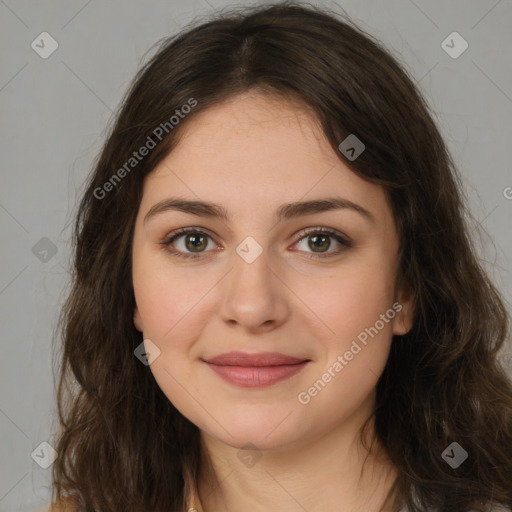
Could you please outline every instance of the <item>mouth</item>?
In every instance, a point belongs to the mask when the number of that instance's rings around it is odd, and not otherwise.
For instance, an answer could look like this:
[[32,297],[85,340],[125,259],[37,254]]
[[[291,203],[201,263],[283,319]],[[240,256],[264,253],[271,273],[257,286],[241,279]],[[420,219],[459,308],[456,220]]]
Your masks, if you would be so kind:
[[203,361],[218,375],[226,381],[236,386],[248,388],[266,387],[289,378],[298,373],[310,362],[310,359],[299,358],[277,353],[265,353],[251,354],[240,352],[230,352]]

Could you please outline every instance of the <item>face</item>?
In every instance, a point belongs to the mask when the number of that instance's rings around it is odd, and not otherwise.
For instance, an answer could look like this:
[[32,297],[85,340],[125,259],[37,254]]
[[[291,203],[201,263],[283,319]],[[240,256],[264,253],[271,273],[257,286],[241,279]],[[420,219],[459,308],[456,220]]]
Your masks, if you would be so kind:
[[393,334],[405,334],[410,328],[412,313],[409,298],[396,285],[399,242],[389,203],[381,187],[362,180],[343,163],[329,145],[314,117],[303,107],[278,98],[249,92],[210,108],[188,120],[177,146],[146,179],[135,227],[133,246],[133,282],[136,302],[134,325],[142,332],[148,352],[156,345],[160,353],[149,365],[157,383],[176,408],[210,437],[239,449],[249,441],[261,449],[273,449],[313,441],[346,424],[359,413],[371,411],[377,381],[385,366]]

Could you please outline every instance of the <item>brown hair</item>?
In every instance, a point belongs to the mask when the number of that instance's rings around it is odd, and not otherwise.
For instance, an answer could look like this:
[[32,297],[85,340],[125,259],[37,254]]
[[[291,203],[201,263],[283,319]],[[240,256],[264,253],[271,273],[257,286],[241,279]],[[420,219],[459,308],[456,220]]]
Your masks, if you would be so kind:
[[[75,254],[71,289],[60,319],[63,343],[57,399],[60,428],[56,449],[59,455],[52,468],[54,500],[69,498],[78,510],[167,512],[183,510],[186,474],[196,480],[200,461],[199,431],[166,397],[147,368],[133,354],[143,337],[133,326],[134,297],[131,272],[131,242],[144,179],[175,146],[180,129],[196,114],[236,94],[253,89],[297,99],[314,111],[334,151],[358,176],[382,186],[390,200],[400,239],[400,280],[415,293],[414,325],[406,335],[394,337],[387,365],[377,384],[377,402],[374,414],[376,434],[399,473],[393,489],[393,510],[405,505],[415,512],[431,507],[443,511],[481,510],[484,501],[512,506],[512,385],[496,356],[508,333],[509,318],[499,295],[475,255],[460,178],[426,104],[406,70],[374,39],[343,16],[314,7],[287,2],[273,6],[244,9],[222,14],[159,43],[158,52],[140,69],[122,102],[79,204],[73,234]],[[347,161],[337,146],[350,134],[355,134],[367,147],[355,161]],[[454,470],[440,455],[455,440],[469,453],[467,460]],[[135,150],[152,140],[155,148],[129,169],[125,166]],[[173,128],[164,124],[181,106],[196,104]],[[165,137],[155,137],[156,128],[166,126]]]

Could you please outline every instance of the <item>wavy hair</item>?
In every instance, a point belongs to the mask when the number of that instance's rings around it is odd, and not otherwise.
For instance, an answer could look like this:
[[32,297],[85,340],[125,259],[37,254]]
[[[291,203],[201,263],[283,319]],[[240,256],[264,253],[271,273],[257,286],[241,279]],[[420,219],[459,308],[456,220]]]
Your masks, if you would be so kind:
[[[434,116],[410,75],[382,45],[345,16],[313,6],[287,2],[271,6],[239,8],[213,16],[157,43],[157,51],[139,70],[120,105],[86,183],[73,224],[73,261],[70,290],[58,321],[62,339],[57,394],[59,428],[55,445],[59,455],[52,468],[52,502],[68,502],[76,511],[184,511],[186,493],[196,485],[201,454],[198,428],[178,411],[159,388],[149,369],[133,355],[143,338],[133,325],[134,295],[132,283],[131,248],[134,224],[141,198],[144,179],[176,145],[183,126],[198,113],[237,94],[254,90],[300,101],[312,109],[335,153],[361,178],[382,186],[390,201],[400,240],[399,278],[415,295],[414,327],[404,336],[394,336],[387,365],[377,384],[374,431],[399,473],[390,494],[394,512],[404,505],[414,512],[432,507],[440,511],[484,510],[484,502],[512,506],[512,383],[498,361],[498,352],[506,340],[510,321],[503,299],[486,274],[470,234],[470,219],[462,181],[435,123]],[[350,134],[356,134],[367,148],[355,161],[347,161],[337,146]],[[464,463],[453,470],[440,455],[453,442],[459,443],[470,455]],[[197,105],[172,129],[165,122],[193,98]],[[151,140],[155,148],[128,170],[126,166],[135,151]],[[154,129],[168,126],[160,140]]]

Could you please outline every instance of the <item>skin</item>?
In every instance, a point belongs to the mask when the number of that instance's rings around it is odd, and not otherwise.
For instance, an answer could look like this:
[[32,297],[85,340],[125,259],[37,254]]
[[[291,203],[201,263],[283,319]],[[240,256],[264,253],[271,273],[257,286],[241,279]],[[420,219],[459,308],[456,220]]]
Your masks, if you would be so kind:
[[[307,511],[378,511],[397,473],[377,443],[360,478],[365,453],[357,432],[374,407],[376,383],[385,367],[393,335],[405,334],[412,326],[412,297],[396,286],[399,241],[391,209],[383,189],[358,177],[332,150],[313,115],[304,105],[250,91],[208,109],[186,121],[178,145],[145,180],[143,194],[136,221],[133,244],[134,325],[161,350],[150,368],[159,386],[181,413],[199,427],[204,454],[199,489],[203,510]],[[235,349],[251,353],[273,351],[311,360],[301,372],[268,387],[247,389],[225,382],[201,360]],[[403,307],[322,390],[305,405],[298,401],[298,393],[308,390],[366,328],[372,326],[397,301]],[[333,210],[275,222],[274,211],[284,203],[341,196],[369,210],[375,222],[350,209]],[[153,205],[171,196],[218,203],[228,210],[229,221],[172,210],[158,213],[144,223],[144,217]],[[173,255],[160,243],[180,227],[199,228],[211,236],[200,258],[191,261]],[[353,242],[352,248],[339,245],[333,237],[330,246],[320,245],[331,257],[307,259],[317,254],[308,243],[318,227],[335,229]],[[235,250],[248,235],[256,239],[263,252],[251,263],[246,262]],[[259,459],[249,468],[238,455],[247,442],[255,446]],[[174,249],[194,254],[192,244],[183,236],[173,242]],[[310,236],[299,233],[309,228]]]

